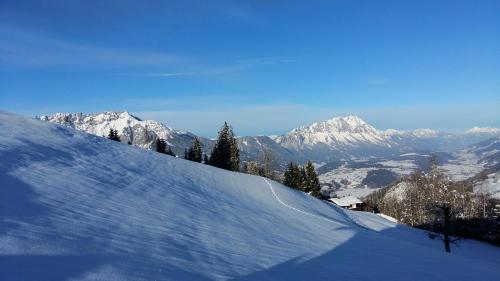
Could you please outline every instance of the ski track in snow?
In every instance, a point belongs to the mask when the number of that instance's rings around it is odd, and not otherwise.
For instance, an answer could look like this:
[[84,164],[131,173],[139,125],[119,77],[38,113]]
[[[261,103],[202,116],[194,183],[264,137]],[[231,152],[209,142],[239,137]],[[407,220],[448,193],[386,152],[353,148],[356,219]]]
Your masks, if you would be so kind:
[[[266,178],[262,178],[267,184],[276,200],[282,205],[297,212],[301,213],[308,216],[324,220],[335,224],[344,226],[344,224],[342,224],[336,221],[320,216],[301,210],[287,204],[281,200],[275,191],[271,183]],[[374,231],[377,232],[375,230],[361,223],[348,214],[348,211],[344,210],[332,205],[331,207],[349,222],[354,226],[370,231]]]
[[[330,219],[320,216],[301,210],[287,204],[281,200],[275,191],[271,183],[265,178],[263,178],[269,187],[276,200],[282,205],[297,212],[304,214],[308,216],[324,220],[325,221],[339,225],[344,226],[344,225],[340,223]],[[351,221],[353,220],[349,218]]]

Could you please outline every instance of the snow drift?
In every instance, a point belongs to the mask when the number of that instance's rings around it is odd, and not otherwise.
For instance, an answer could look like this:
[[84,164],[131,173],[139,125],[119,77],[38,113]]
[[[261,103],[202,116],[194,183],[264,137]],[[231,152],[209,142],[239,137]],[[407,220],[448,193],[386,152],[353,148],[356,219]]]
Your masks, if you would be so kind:
[[392,279],[417,280],[474,280],[480,276],[482,280],[499,280],[500,249],[475,241],[465,241],[450,254],[446,254],[439,242],[427,239],[425,233],[398,225],[372,214],[346,212],[306,195],[260,177],[231,172],[163,155],[49,123],[0,112],[0,280],[322,280],[387,280]]

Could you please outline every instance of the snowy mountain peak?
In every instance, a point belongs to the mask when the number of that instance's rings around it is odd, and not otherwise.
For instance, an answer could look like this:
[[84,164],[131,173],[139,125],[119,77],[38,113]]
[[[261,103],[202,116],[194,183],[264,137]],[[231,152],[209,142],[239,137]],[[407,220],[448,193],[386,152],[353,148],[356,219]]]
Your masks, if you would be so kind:
[[316,147],[323,151],[325,147],[329,150],[334,150],[343,147],[359,147],[363,145],[374,145],[386,147],[391,146],[386,141],[385,137],[373,127],[357,116],[350,115],[345,117],[336,117],[325,121],[313,123],[309,126],[305,126],[294,129],[289,133],[283,136],[276,138],[276,141],[286,148],[304,150],[302,149],[310,150]]
[[424,128],[420,128],[422,129],[409,130],[409,131],[393,129],[388,129],[384,131],[381,131],[382,134],[388,137],[406,137],[427,138],[433,138],[447,133],[440,132],[432,129]]
[[412,131],[413,134],[418,137],[435,137],[440,133],[437,131],[432,129],[424,128],[422,129],[417,129]]
[[343,133],[364,133],[362,132],[371,133],[377,133],[376,129],[371,126],[357,116],[350,115],[345,117],[336,117],[325,121],[313,123],[312,125],[308,126],[301,127],[293,130],[292,132],[308,131],[309,132],[336,133],[334,132]]
[[62,124],[76,128],[83,123],[94,123],[94,124],[114,121],[121,120],[126,123],[136,122],[143,121],[138,118],[132,115],[128,111],[118,112],[111,112],[107,111],[100,113],[93,114],[75,113],[57,113],[50,115],[44,115],[35,118],[45,121]]
[[403,135],[407,132],[395,129],[391,129],[393,128],[389,129],[388,129],[384,131],[382,131],[380,132],[386,136],[394,136]]
[[[77,113],[59,113],[37,117],[38,119],[62,125],[99,136],[107,136],[110,129],[117,130],[121,140],[144,148],[153,148],[156,138],[164,138],[176,153],[182,153],[185,148],[189,146],[194,135],[188,132],[176,130],[160,122],[152,120],[142,120],[131,114],[127,111],[117,112],[107,112],[91,114]],[[208,141],[201,139],[202,143]]]
[[500,128],[488,127],[474,127],[466,131],[467,134],[500,134]]

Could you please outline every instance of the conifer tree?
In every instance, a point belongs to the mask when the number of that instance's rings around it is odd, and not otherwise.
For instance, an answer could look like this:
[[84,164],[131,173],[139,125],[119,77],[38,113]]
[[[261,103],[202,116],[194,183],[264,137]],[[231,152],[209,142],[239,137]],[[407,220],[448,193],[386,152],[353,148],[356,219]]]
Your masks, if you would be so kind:
[[108,135],[108,139],[116,141],[120,141],[117,130],[111,129],[110,128]]
[[191,161],[202,163],[202,152],[201,145],[197,137],[195,137],[192,142],[192,144],[188,151],[186,160],[187,159]]
[[292,171],[293,167],[293,163],[291,162],[290,162],[287,167],[284,173],[283,178],[283,184],[289,187],[292,187],[293,179]]
[[113,140],[114,136],[114,130],[113,129],[109,129],[109,132],[107,138],[111,140]]
[[295,189],[300,189],[301,183],[300,169],[298,166],[291,162],[285,171],[283,184]]
[[209,164],[213,166],[228,170],[237,171],[239,170],[239,152],[236,139],[232,130],[229,125],[225,122],[223,126],[219,132],[217,141],[212,150],[211,156],[209,160]]
[[205,153],[203,153],[203,162],[204,164],[208,164],[209,163],[209,159],[207,154]]
[[166,147],[167,146],[165,140],[163,139],[157,138],[156,141],[156,151],[163,154],[167,154]]
[[316,172],[314,166],[311,161],[308,161],[307,165],[305,167],[305,176],[306,182],[305,184],[306,188],[306,192],[310,192],[312,196],[319,198],[321,197],[321,193],[320,190],[321,190],[319,180]]
[[232,130],[230,128],[229,133],[229,135],[231,147],[231,156],[230,160],[231,164],[231,170],[234,171],[239,171],[240,160],[239,157],[239,150],[236,138],[235,137]]
[[298,188],[303,191],[305,192],[309,192],[308,180],[305,167],[303,166],[301,167],[296,167],[299,169],[298,178]]
[[319,180],[313,164],[310,160],[305,166],[301,167],[293,163],[290,163],[285,171],[284,176],[283,184],[295,189],[298,189],[311,194],[313,197],[321,198],[320,187]]

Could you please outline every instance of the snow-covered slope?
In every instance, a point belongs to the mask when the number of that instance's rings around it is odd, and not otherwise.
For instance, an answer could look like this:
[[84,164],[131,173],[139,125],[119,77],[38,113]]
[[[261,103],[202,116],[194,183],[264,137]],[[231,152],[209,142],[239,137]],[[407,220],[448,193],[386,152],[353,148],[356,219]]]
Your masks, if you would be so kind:
[[476,192],[488,193],[497,198],[500,198],[500,137],[494,138],[478,143],[464,151],[464,153],[468,153],[476,157],[476,165],[483,168],[481,173],[470,179],[474,186]]
[[496,137],[481,142],[474,145],[467,150],[474,154],[479,158],[478,162],[483,164],[485,166],[493,169],[500,170],[500,137]]
[[[122,142],[129,143],[144,148],[153,148],[156,138],[164,138],[172,148],[176,154],[182,154],[185,148],[189,147],[195,135],[186,131],[177,130],[157,121],[151,120],[142,120],[126,112],[106,112],[94,114],[73,113],[59,113],[37,117],[38,119],[70,127],[92,134],[99,136],[107,136],[111,128],[117,130]],[[205,151],[211,148],[212,141],[203,138],[199,138]]]
[[499,275],[500,249],[479,242],[465,241],[450,254],[446,254],[438,242],[427,239],[423,232],[400,226],[371,214],[346,212],[302,193],[259,177],[232,172],[160,154],[77,131],[73,129],[0,112],[0,280],[288,280],[385,280],[394,279],[417,280],[473,280],[480,276],[482,280],[497,280]]

